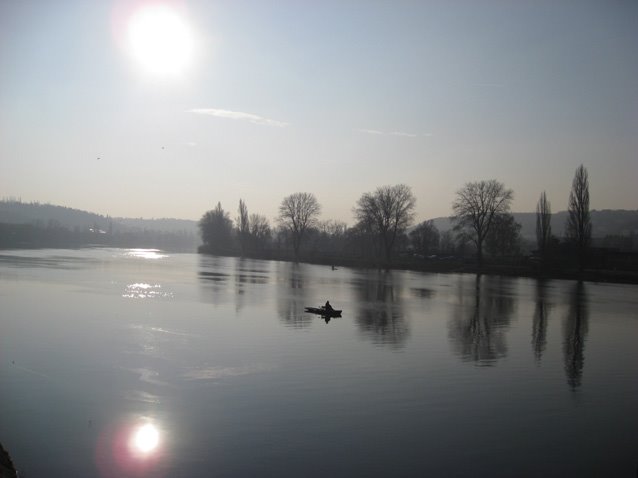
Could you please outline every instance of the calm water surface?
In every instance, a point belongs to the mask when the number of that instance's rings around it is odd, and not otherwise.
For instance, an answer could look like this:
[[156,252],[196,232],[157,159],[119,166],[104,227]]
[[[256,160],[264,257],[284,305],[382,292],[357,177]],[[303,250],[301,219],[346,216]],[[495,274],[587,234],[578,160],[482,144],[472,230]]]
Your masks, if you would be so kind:
[[[638,459],[638,287],[483,276],[368,271],[308,265],[139,250],[87,249],[77,250],[0,251],[0,439],[26,477],[230,477],[275,476],[279,477],[428,476],[472,477],[635,476]],[[304,312],[304,307],[321,305],[328,299],[344,316],[327,322]]]

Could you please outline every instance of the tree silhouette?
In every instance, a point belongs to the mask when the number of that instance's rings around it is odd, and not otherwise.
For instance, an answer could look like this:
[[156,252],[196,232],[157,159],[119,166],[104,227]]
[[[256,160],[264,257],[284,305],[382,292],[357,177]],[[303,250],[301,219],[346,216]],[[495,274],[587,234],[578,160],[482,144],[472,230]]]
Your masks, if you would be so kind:
[[414,230],[409,233],[410,242],[415,252],[425,256],[438,250],[439,246],[440,234],[432,219],[428,221],[425,221],[416,226]]
[[568,240],[576,245],[578,255],[579,267],[582,271],[585,260],[585,255],[591,241],[591,234],[592,228],[589,207],[589,193],[588,174],[586,168],[581,164],[577,169],[572,183],[572,187],[569,198],[568,211],[568,219],[566,225],[566,235]]
[[237,233],[242,253],[244,253],[247,251],[249,240],[250,228],[249,217],[247,207],[244,201],[240,198],[239,203],[238,212],[239,214],[236,221],[237,225]]
[[342,254],[344,250],[346,242],[346,233],[348,229],[347,225],[345,222],[334,220],[328,220],[324,221],[319,221],[316,227],[313,243],[313,249],[325,254]]
[[354,211],[355,216],[361,226],[376,236],[384,253],[386,262],[390,262],[395,244],[397,239],[413,221],[416,200],[409,186],[402,184],[392,186],[382,186],[372,193],[364,193],[358,201]]
[[537,246],[540,254],[543,259],[546,259],[551,237],[551,204],[547,199],[545,191],[543,191],[537,204],[536,211],[536,234]]
[[265,216],[258,214],[251,214],[249,220],[251,245],[258,250],[263,250],[269,242],[271,238],[271,229],[268,220]]
[[499,214],[494,217],[492,224],[486,238],[486,249],[490,254],[502,256],[516,254],[520,251],[520,231],[522,226],[516,222],[512,214]]
[[452,205],[454,213],[452,218],[455,223],[455,230],[470,239],[476,245],[479,267],[483,262],[483,245],[493,223],[495,215],[508,213],[513,194],[513,190],[505,188],[504,184],[492,179],[466,183],[456,194],[456,198]]
[[290,195],[284,198],[279,208],[279,223],[291,233],[295,258],[299,259],[299,251],[305,235],[308,229],[316,225],[318,217],[321,211],[321,207],[313,193],[299,192]]
[[219,201],[215,210],[207,211],[199,221],[199,226],[204,246],[211,252],[223,252],[229,249],[231,246],[232,222],[228,213],[224,211]]

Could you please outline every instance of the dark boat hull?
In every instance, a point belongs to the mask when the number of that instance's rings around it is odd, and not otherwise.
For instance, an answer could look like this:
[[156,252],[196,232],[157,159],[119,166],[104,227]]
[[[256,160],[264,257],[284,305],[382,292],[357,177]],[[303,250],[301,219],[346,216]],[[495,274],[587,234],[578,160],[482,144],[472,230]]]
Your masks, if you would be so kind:
[[305,311],[309,313],[311,313],[319,315],[326,317],[341,317],[341,310],[337,310],[331,309],[333,310],[326,309],[323,307],[305,307]]

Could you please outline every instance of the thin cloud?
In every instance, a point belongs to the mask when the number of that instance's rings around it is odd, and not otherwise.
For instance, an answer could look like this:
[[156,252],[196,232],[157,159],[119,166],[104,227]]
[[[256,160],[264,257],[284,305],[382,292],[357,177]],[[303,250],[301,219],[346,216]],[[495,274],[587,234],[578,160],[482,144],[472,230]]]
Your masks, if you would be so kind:
[[247,121],[254,124],[281,127],[285,127],[289,125],[289,123],[284,122],[264,117],[250,113],[219,109],[209,108],[196,108],[194,109],[187,110],[188,113],[192,113],[212,116],[222,118]]
[[415,134],[404,132],[396,131],[392,131],[394,132],[390,132],[389,135],[407,137],[417,137],[417,135]]
[[356,131],[367,134],[376,135],[390,136],[409,137],[417,137],[418,135],[416,134],[399,131],[386,132],[378,130],[372,129],[357,129]]

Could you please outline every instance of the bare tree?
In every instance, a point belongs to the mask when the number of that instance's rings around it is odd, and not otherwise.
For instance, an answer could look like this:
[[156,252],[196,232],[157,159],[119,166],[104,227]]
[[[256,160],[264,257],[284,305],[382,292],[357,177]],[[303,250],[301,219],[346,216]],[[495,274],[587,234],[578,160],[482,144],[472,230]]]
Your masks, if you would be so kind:
[[520,251],[521,239],[520,235],[521,225],[515,221],[514,216],[509,213],[495,215],[485,242],[487,252],[495,256],[517,255]]
[[279,208],[279,221],[282,226],[290,231],[292,239],[295,258],[299,258],[299,251],[305,234],[309,228],[314,226],[321,211],[321,207],[313,193],[299,192],[290,195],[284,198]]
[[454,229],[458,232],[467,236],[476,245],[479,267],[483,262],[483,245],[493,223],[495,215],[508,213],[513,195],[513,190],[505,188],[504,184],[492,179],[466,183],[456,194],[456,198],[452,205],[454,213],[452,219],[455,223]]
[[394,246],[397,239],[413,221],[416,201],[410,187],[404,184],[392,186],[382,186],[372,193],[364,193],[358,201],[354,211],[355,216],[361,226],[374,233],[377,237],[384,253],[386,261],[390,262]]
[[421,222],[409,235],[410,240],[415,252],[425,256],[433,252],[438,250],[439,246],[440,234],[437,228],[432,220]]
[[252,243],[256,249],[263,249],[270,240],[271,236],[271,229],[268,220],[265,216],[257,214],[251,214],[249,222],[250,228],[250,237]]
[[333,254],[342,252],[345,246],[346,240],[346,234],[348,227],[346,223],[338,220],[327,220],[325,221],[319,221],[316,226],[317,232],[313,246],[315,249],[324,253]]
[[572,183],[572,187],[569,198],[568,211],[568,218],[566,226],[566,233],[567,239],[575,244],[577,248],[579,261],[579,268],[583,268],[586,251],[591,241],[591,234],[592,228],[589,207],[589,193],[588,174],[586,168],[581,164],[577,169]]
[[337,220],[332,220],[330,219],[325,221],[320,221],[317,225],[320,232],[329,236],[344,236],[348,228],[347,223]]
[[547,199],[545,191],[543,191],[537,204],[536,209],[536,237],[538,249],[542,258],[546,258],[551,236],[551,204]]
[[242,253],[245,253],[248,246],[250,232],[250,228],[249,217],[247,207],[244,201],[240,198],[239,203],[238,211],[239,215],[236,220],[238,237]]

